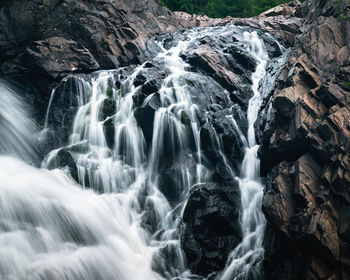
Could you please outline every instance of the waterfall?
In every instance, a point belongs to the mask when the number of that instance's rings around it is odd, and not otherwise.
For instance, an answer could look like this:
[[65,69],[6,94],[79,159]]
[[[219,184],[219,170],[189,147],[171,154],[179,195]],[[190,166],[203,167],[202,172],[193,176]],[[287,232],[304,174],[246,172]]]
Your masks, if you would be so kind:
[[97,279],[162,279],[159,275],[152,271],[152,256],[156,249],[147,245],[148,234],[140,227],[140,215],[133,209],[134,197],[133,193],[112,193],[99,195],[90,190],[84,190],[69,178],[63,170],[56,169],[51,171],[30,166],[16,157],[21,157],[29,161],[35,157],[35,148],[32,136],[36,131],[35,124],[31,122],[26,107],[13,89],[2,80],[0,84],[1,94],[0,120],[1,128],[1,136],[6,142],[1,143],[0,158],[0,247],[0,278],[5,280],[10,279]]
[[16,89],[10,84],[0,78],[0,150],[0,154],[12,155],[30,162],[37,159],[37,149],[34,148],[35,140],[38,135],[39,131],[35,124],[31,119],[28,107],[21,101],[21,97],[16,93]]
[[262,98],[259,92],[259,84],[266,73],[266,66],[268,59],[268,55],[263,42],[258,36],[256,32],[249,33],[245,32],[244,39],[248,44],[250,53],[258,62],[257,68],[252,76],[253,83],[252,87],[254,94],[250,100],[247,113],[248,121],[248,126],[247,145],[242,165],[241,176],[239,180],[239,184],[241,192],[241,202],[242,206],[241,225],[243,236],[243,240],[234,250],[229,256],[228,265],[224,271],[221,278],[222,280],[241,279],[260,279],[261,270],[260,265],[264,257],[264,249],[262,246],[266,221],[262,212],[263,186],[260,181],[260,164],[257,153],[259,147],[256,143],[255,129],[254,126],[262,102]]
[[[182,216],[192,189],[213,181],[213,164],[203,150],[208,143],[201,142],[203,124],[208,124],[213,132],[210,137],[215,157],[224,167],[225,171],[232,180],[238,179],[241,193],[241,219],[242,241],[230,254],[225,270],[218,276],[222,279],[248,279],[248,274],[258,278],[264,251],[262,246],[265,224],[265,219],[261,209],[263,190],[259,177],[259,164],[254,126],[262,100],[259,91],[259,84],[266,72],[266,66],[269,58],[263,42],[256,32],[243,27],[230,26],[194,29],[183,33],[177,43],[167,46],[167,42],[158,41],[160,52],[154,59],[132,69],[128,68],[96,72],[90,75],[78,75],[72,78],[73,86],[69,94],[75,97],[78,105],[66,145],[53,150],[45,157],[40,168],[29,165],[36,156],[37,145],[33,139],[37,132],[36,124],[30,120],[28,110],[13,89],[0,80],[0,122],[2,142],[0,148],[0,271],[0,279],[84,279],[88,280],[109,279],[127,280],[134,279],[193,279],[197,276],[190,272],[181,244]],[[233,104],[229,97],[230,93],[218,84],[213,78],[194,72],[191,65],[185,61],[186,52],[198,47],[206,37],[214,38],[234,37],[240,49],[248,51],[257,65],[252,77],[252,97],[249,102],[247,114],[248,122],[248,132],[243,131],[231,113],[234,107],[228,108],[225,116],[245,148],[240,177],[224,149],[223,140],[210,122],[208,108],[199,104],[203,94],[212,89],[209,85],[222,92],[223,103]],[[45,130],[50,129],[50,110],[54,110],[55,99],[61,94],[57,88],[52,93],[45,121]],[[147,82],[153,87],[152,69],[157,69],[159,84],[155,90],[146,89],[142,86]],[[191,78],[205,89],[198,94],[198,88],[191,83]]]

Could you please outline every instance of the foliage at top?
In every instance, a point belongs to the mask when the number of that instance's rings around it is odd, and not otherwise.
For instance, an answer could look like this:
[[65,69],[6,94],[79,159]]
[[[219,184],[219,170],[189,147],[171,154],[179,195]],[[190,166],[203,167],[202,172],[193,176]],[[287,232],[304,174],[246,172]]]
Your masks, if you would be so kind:
[[249,17],[254,16],[260,14],[260,13],[280,4],[288,2],[288,0],[161,0],[161,2],[171,10],[174,11],[183,11],[187,12],[191,14],[198,14],[207,15],[213,18],[220,18],[228,16],[239,17]]

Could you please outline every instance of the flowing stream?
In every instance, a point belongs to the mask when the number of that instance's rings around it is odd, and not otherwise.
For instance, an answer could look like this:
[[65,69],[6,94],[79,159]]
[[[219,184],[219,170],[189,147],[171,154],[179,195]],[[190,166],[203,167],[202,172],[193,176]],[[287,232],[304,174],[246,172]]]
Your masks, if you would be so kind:
[[[187,32],[175,46],[169,48],[159,42],[160,52],[152,61],[164,67],[164,73],[159,90],[144,97],[141,108],[154,111],[152,120],[148,125],[153,127],[151,138],[147,138],[135,117],[140,111],[135,106],[135,98],[140,95],[141,87],[137,82],[139,78],[149,67],[149,61],[137,67],[127,77],[123,73],[124,69],[98,72],[86,79],[78,76],[74,79],[75,87],[71,94],[76,96],[78,104],[67,145],[53,150],[45,157],[40,168],[31,165],[38,158],[35,138],[38,134],[37,126],[30,119],[30,110],[25,106],[16,92],[11,86],[0,80],[0,261],[0,280],[16,279],[87,280],[116,279],[120,280],[177,279],[194,279],[187,265],[186,257],[181,248],[181,219],[191,187],[211,181],[211,171],[201,141],[201,122],[197,117],[202,112],[189,93],[186,77],[193,76],[201,79],[183,59],[182,52],[195,45],[205,37],[230,36],[238,27],[224,27],[197,29]],[[254,126],[262,101],[259,91],[260,83],[266,73],[266,68],[269,58],[263,42],[256,31],[241,30],[238,36],[243,46],[258,64],[252,76],[252,88],[254,95],[250,100],[247,113],[248,123],[247,136],[242,132],[232,115],[228,115],[245,145],[244,159],[241,165],[241,174],[236,174],[223,150],[222,141],[216,133],[217,152],[231,177],[238,178],[241,195],[241,219],[242,241],[230,254],[225,269],[216,277],[223,280],[238,279],[260,279],[260,265],[264,255],[262,244],[265,226],[265,219],[261,209],[263,189],[259,176],[259,164]],[[165,166],[171,166],[169,177],[176,189],[164,190],[163,174]],[[75,164],[62,168],[58,162],[61,157],[67,157]],[[49,128],[49,110],[45,122],[45,129]],[[171,193],[170,198],[165,195],[167,191]]]
[[259,147],[256,143],[255,129],[254,126],[262,101],[259,90],[259,84],[266,73],[266,66],[268,59],[268,55],[264,47],[263,41],[258,37],[256,32],[245,33],[245,40],[250,42],[249,51],[258,63],[258,65],[252,76],[253,83],[252,87],[254,95],[250,100],[247,113],[248,121],[248,126],[247,145],[244,156],[239,184],[241,192],[242,213],[241,221],[241,225],[243,236],[243,241],[234,250],[230,255],[228,264],[221,278],[222,280],[239,279],[250,279],[248,275],[252,275],[252,279],[260,279],[261,270],[260,265],[264,257],[264,249],[262,245],[264,234],[266,220],[262,211],[263,186],[260,182],[260,164],[257,153]]

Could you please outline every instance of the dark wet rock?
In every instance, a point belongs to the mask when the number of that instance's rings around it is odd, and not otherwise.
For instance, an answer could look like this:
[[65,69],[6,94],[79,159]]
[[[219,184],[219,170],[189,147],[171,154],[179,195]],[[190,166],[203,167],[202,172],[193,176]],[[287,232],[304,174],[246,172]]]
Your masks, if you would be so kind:
[[[216,19],[183,13],[175,13],[175,17],[156,1],[82,1],[78,0],[58,1],[18,1],[0,2],[0,72],[23,84],[23,97],[37,108],[36,117],[43,124],[51,90],[61,81],[54,94],[48,117],[48,146],[55,147],[67,144],[72,122],[78,107],[78,100],[74,93],[82,81],[77,76],[87,82],[96,74],[84,75],[98,69],[106,69],[139,64],[159,53],[159,46],[149,37],[159,33],[174,31],[179,27],[235,25],[243,29],[254,28],[264,40],[270,59],[261,89],[264,99],[256,126],[258,142],[262,145],[259,151],[262,174],[267,176],[263,207],[268,223],[265,239],[266,256],[264,262],[265,278],[272,280],[289,279],[293,280],[306,279],[350,279],[349,211],[350,199],[350,143],[350,101],[349,97],[350,65],[349,4],[343,0],[291,2],[274,8],[255,18],[245,19],[230,18]],[[246,109],[251,95],[251,75],[257,64],[244,50],[238,37],[227,38],[219,34],[214,38],[205,38],[199,42],[194,42],[189,51],[182,51],[181,56],[189,65],[190,73],[183,82],[183,86],[198,107],[196,112],[201,131],[201,144],[204,154],[203,163],[211,172],[213,183],[195,186],[185,209],[182,244],[192,271],[205,275],[223,269],[228,254],[240,241],[239,213],[240,203],[237,182],[230,180],[231,175],[218,151],[220,146],[237,174],[243,157],[243,144],[241,136],[247,133]],[[133,83],[137,88],[134,97],[135,117],[143,132],[148,146],[152,140],[154,115],[160,105],[158,93],[163,79],[168,75],[160,65],[148,61]],[[159,181],[164,194],[174,206],[183,192],[175,187],[174,174],[182,167],[181,162],[193,168],[195,146],[192,135],[184,155],[170,150],[169,145],[165,146]],[[114,147],[114,125],[112,117],[115,112],[113,93],[117,90],[124,93],[123,82],[130,72],[116,73],[117,78],[110,82],[101,117],[108,146]],[[68,168],[77,181],[77,169],[72,158],[73,150],[60,150],[55,159],[55,167]],[[270,32],[291,49],[274,85],[270,79],[279,69],[278,57],[283,52],[274,39],[264,32]],[[157,36],[168,49],[184,38],[184,30]],[[151,208],[147,213],[149,224],[158,222]],[[181,121],[186,128],[190,126],[188,115],[183,115]],[[166,247],[160,256],[172,257]],[[235,123],[230,119],[230,115],[234,116]]]
[[153,93],[159,90],[160,86],[160,84],[159,80],[157,80],[153,79],[148,81],[142,86],[141,91],[143,94],[148,95]]
[[134,115],[139,125],[143,132],[146,142],[150,145],[152,141],[153,130],[155,113],[160,106],[159,94],[154,94],[146,104],[141,105],[141,106],[136,108],[134,112]]
[[[193,68],[193,69],[206,74],[210,76],[218,82],[223,87],[230,92],[242,89],[247,84],[251,83],[250,79],[252,71],[254,71],[257,63],[243,51],[242,48],[234,45],[223,50],[223,52],[219,52],[221,42],[217,41],[210,44],[205,44],[187,54],[183,54],[185,59]],[[224,43],[229,45],[233,44],[232,40]]]
[[160,90],[162,83],[162,79],[166,76],[163,72],[163,66],[159,65],[155,65],[149,62],[147,62],[142,69],[135,78],[133,82],[133,86],[141,88],[133,95],[133,100],[136,106],[141,106],[149,95],[153,94]]
[[160,189],[172,205],[176,206],[187,194],[184,184],[181,179],[177,181],[181,177],[181,173],[184,167],[188,168],[189,172],[193,174],[196,172],[195,167],[196,167],[196,163],[194,159],[190,154],[189,151],[182,151],[173,161],[169,162],[164,162],[164,167],[159,176],[159,183]]
[[69,173],[76,182],[78,182],[78,170],[75,162],[72,156],[71,152],[66,149],[60,149],[54,157],[55,158],[51,159],[48,167],[50,169],[60,168],[64,169],[67,168]]
[[78,109],[78,99],[76,95],[71,93],[79,92],[78,89],[83,83],[81,80],[77,79],[73,76],[68,76],[60,83],[58,87],[54,90],[51,103],[48,114],[48,123],[50,128],[52,132],[53,147],[63,146],[67,143],[75,115]]
[[[55,148],[63,146],[68,144],[69,137],[72,131],[74,118],[81,103],[85,104],[90,101],[91,93],[86,87],[91,87],[91,82],[101,73],[97,72],[89,74],[73,74],[66,77],[62,80],[52,93],[50,109],[45,110],[45,115],[47,112],[47,140],[47,152]],[[110,148],[114,145],[114,128],[113,117],[116,113],[116,94],[121,94],[125,89],[122,83],[129,73],[127,68],[121,68],[117,70],[110,70],[110,74],[112,74],[105,89],[107,97],[102,101],[100,115],[98,116],[99,120],[105,122],[103,123],[107,143]]]
[[139,73],[135,78],[133,83],[135,87],[137,87],[143,84],[147,81],[147,76],[142,74],[143,73]]
[[110,98],[105,99],[102,104],[101,117],[100,115],[101,120],[104,120],[108,118],[108,117],[112,117],[116,112],[116,104],[114,99],[110,97]]
[[[209,162],[215,163],[219,163],[223,160],[221,155],[217,152],[220,148],[233,165],[237,171],[244,154],[243,148],[244,144],[242,140],[241,134],[246,134],[247,130],[247,123],[245,115],[245,107],[234,103],[229,97],[227,92],[217,83],[210,79],[205,83],[205,87],[203,87],[203,78],[200,78],[195,75],[189,76],[187,78],[188,91],[190,92],[193,101],[199,108],[197,116],[201,124],[201,147],[205,156]],[[231,118],[231,114],[239,117],[235,119]]]
[[234,59],[235,63],[240,65],[245,69],[251,71],[249,72],[254,72],[256,68],[257,64],[257,62],[249,54],[249,53],[236,46],[231,46],[226,49],[226,50],[232,57]]
[[224,266],[229,253],[239,242],[241,238],[241,233],[239,224],[240,196],[237,182],[232,181],[226,185],[204,184],[194,186],[192,190],[184,212],[183,218],[185,225],[185,230],[182,245],[193,272],[206,276],[209,272],[221,270]]
[[233,73],[229,71],[222,66],[223,63],[215,52],[210,53],[210,49],[206,48],[200,49],[195,51],[192,55],[187,58],[188,63],[195,67],[200,69],[201,71],[210,75],[217,81],[226,89],[230,91],[237,89],[236,85],[239,81],[239,77]]
[[110,118],[106,120],[105,120],[103,124],[104,133],[107,145],[111,148],[114,147],[115,141],[115,125],[113,119],[114,118]]

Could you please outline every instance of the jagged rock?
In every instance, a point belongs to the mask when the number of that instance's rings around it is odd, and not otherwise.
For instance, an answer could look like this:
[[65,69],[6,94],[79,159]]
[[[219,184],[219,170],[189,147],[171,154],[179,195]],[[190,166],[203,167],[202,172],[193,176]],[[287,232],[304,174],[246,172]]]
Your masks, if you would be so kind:
[[[229,66],[227,61],[222,61],[225,59],[220,57],[216,52],[211,51],[209,47],[202,47],[202,48],[195,50],[193,54],[186,59],[192,66],[197,67],[203,72],[213,76],[213,78],[219,82],[226,90],[232,91],[237,89],[236,85],[239,81],[239,76],[229,70],[228,71]],[[224,66],[227,65],[227,67]]]
[[110,97],[105,99],[102,104],[101,117],[100,115],[101,120],[105,120],[109,117],[112,117],[116,112],[116,104],[114,99]]
[[[20,0],[1,2],[0,11],[0,73],[19,82],[28,88],[33,88],[39,92],[38,107],[46,108],[49,101],[51,91],[64,76],[74,73],[89,73],[99,69],[109,69],[132,64],[137,64],[147,59],[145,49],[150,50],[147,55],[158,54],[156,44],[145,43],[146,39],[151,35],[163,32],[175,31],[179,25],[170,12],[157,1],[153,0],[145,1],[111,1],[107,0],[91,1],[72,0],[64,1],[48,0],[44,2]],[[37,120],[43,120],[45,112],[39,111],[37,116]],[[38,96],[34,91],[32,96]]]
[[167,199],[171,203],[175,206],[181,201],[186,194],[186,190],[182,189],[181,186],[183,186],[183,182],[176,180],[181,176],[173,176],[179,174],[180,174],[184,166],[188,168],[192,174],[195,173],[195,162],[191,155],[190,155],[189,151],[183,151],[178,154],[176,158],[171,162],[164,163],[165,167],[161,172],[159,178],[160,176],[159,183],[160,189]]
[[108,118],[110,119],[105,120],[103,124],[104,133],[107,145],[111,148],[114,146],[115,142],[115,126],[114,122],[112,118]]
[[[239,243],[241,236],[240,227],[238,221],[240,205],[238,183],[232,180],[229,184],[218,186],[214,184],[195,185],[192,190],[184,212],[183,218],[185,225],[185,230],[182,243],[192,271],[205,276],[211,272],[221,270],[225,264],[229,252]],[[216,226],[211,226],[214,222]]]
[[277,112],[283,117],[288,118],[292,112],[295,106],[295,97],[294,92],[292,88],[286,88],[278,95],[274,97],[274,100],[273,105]]
[[139,92],[134,96],[134,100],[136,104],[137,105],[141,105],[147,96],[160,90],[162,81],[162,78],[164,78],[164,74],[161,73],[162,70],[157,67],[161,67],[159,66],[149,65],[143,69],[135,78],[133,83],[135,87],[141,86],[140,92]]
[[75,95],[71,94],[72,92],[76,92],[80,85],[81,87],[82,80],[77,79],[73,76],[67,76],[60,84],[52,93],[53,95],[50,108],[48,113],[47,120],[53,133],[50,137],[52,137],[52,145],[51,149],[54,147],[66,145],[64,144],[68,142],[69,133],[76,113],[78,109],[78,100]]
[[268,233],[265,240],[267,248],[265,263],[265,277],[272,279],[350,279],[348,225],[345,220],[348,214],[350,177],[349,146],[350,140],[349,127],[350,107],[349,90],[345,85],[350,76],[347,70],[350,64],[348,54],[350,34],[349,29],[349,11],[345,2],[329,0],[320,5],[317,1],[304,2],[296,11],[298,16],[305,18],[301,30],[303,35],[296,38],[294,47],[288,56],[287,62],[280,72],[272,97],[266,98],[263,113],[266,121],[259,121],[258,134],[262,145],[259,152],[261,160],[261,170],[267,177],[263,208],[268,220]]
[[[237,31],[237,35],[230,38],[218,37],[216,41],[211,38],[202,39],[200,47],[194,47],[192,51],[182,52],[183,59],[192,66],[192,70],[204,73],[216,80],[220,85],[230,92],[240,92],[244,91],[244,98],[247,103],[250,97],[245,88],[246,86],[250,89],[249,84],[251,84],[251,73],[256,69],[256,61],[245,51],[241,48],[239,33]],[[276,46],[270,48],[275,49]]]
[[174,15],[182,26],[186,28],[195,26],[199,27],[218,26],[229,25],[234,24],[242,26],[250,26],[257,29],[266,31],[277,36],[282,38],[283,41],[292,46],[295,41],[295,35],[301,33],[300,28],[304,20],[305,12],[301,13],[300,11],[301,7],[301,3],[298,1],[293,1],[271,9],[261,14],[260,16],[251,18],[238,18],[228,17],[221,19],[214,19],[201,15],[193,15],[183,12],[175,12]]
[[[52,88],[66,75],[91,72],[97,69],[108,69],[143,62],[159,53],[159,47],[153,40],[145,41],[148,36],[163,32],[174,31],[179,27],[227,25],[249,26],[258,29],[272,61],[268,66],[269,73],[276,73],[278,62],[273,59],[281,54],[281,48],[265,31],[279,37],[284,44],[292,48],[274,86],[269,83],[267,74],[262,91],[264,100],[257,124],[257,137],[262,146],[259,151],[262,174],[267,176],[263,206],[268,222],[265,244],[266,256],[264,263],[265,279],[318,279],[350,279],[349,209],[350,201],[350,117],[349,2],[336,0],[295,2],[284,4],[251,19],[213,19],[203,16],[175,13],[175,17],[156,1],[111,1],[107,0],[91,1],[72,0],[62,1],[19,1],[0,2],[0,72],[22,83],[28,90],[24,96],[38,107],[46,109]],[[236,38],[220,38],[214,39],[204,38],[194,50],[181,55],[190,64],[192,73],[184,80],[184,86],[199,109],[197,113],[201,128],[201,142],[206,158],[203,163],[214,162],[210,167],[214,184],[194,186],[184,213],[185,228],[182,243],[192,270],[204,275],[223,268],[228,254],[240,241],[241,235],[238,223],[240,202],[237,182],[231,181],[218,150],[217,136],[221,137],[224,153],[237,173],[243,156],[243,144],[240,135],[247,132],[246,111],[251,92],[251,74],[257,64],[239,48],[240,40]],[[152,139],[154,115],[160,105],[158,93],[164,69],[151,63],[146,65],[134,85],[140,87],[134,96],[135,116],[149,144]],[[72,76],[67,76],[56,90],[48,116],[52,146],[62,145],[67,142],[69,130],[78,105],[75,97],[70,93],[76,82]],[[170,155],[165,160],[160,180],[163,192],[174,205],[182,194],[174,191],[171,174],[176,171],[178,161],[187,161],[191,164],[191,158],[174,158]],[[105,102],[102,117],[107,143],[111,148],[114,144],[114,125],[111,117],[115,110],[111,96]],[[58,167],[68,166],[74,178],[77,171],[69,151],[62,150],[58,154]],[[183,38],[182,31],[160,36],[168,49]],[[196,80],[196,71],[207,74],[205,90]],[[41,109],[37,114],[37,119],[43,122],[46,111]],[[237,124],[225,116],[233,114]],[[184,115],[182,123],[188,126],[188,119]],[[123,86],[119,80],[115,86],[119,88]]]
[[[321,168],[310,155],[304,155],[293,164],[291,163],[282,162],[269,179],[268,186],[264,199],[263,208],[266,215],[269,221],[269,226],[277,230],[278,239],[293,244],[292,246],[287,245],[289,252],[285,254],[280,252],[282,258],[287,258],[290,262],[290,257],[286,257],[291,253],[296,256],[302,251],[306,256],[302,262],[304,265],[317,251],[320,255],[316,260],[321,264],[327,261],[327,267],[333,272],[336,268],[336,264],[340,257],[338,233],[337,232],[337,225],[333,218],[336,213],[334,205],[327,198],[329,192],[320,183]],[[286,247],[286,246],[275,242],[270,249],[274,250],[280,246]],[[303,277],[302,274],[295,274],[293,279],[299,279]],[[315,270],[319,274],[322,270]],[[271,261],[267,258],[266,262]]]

